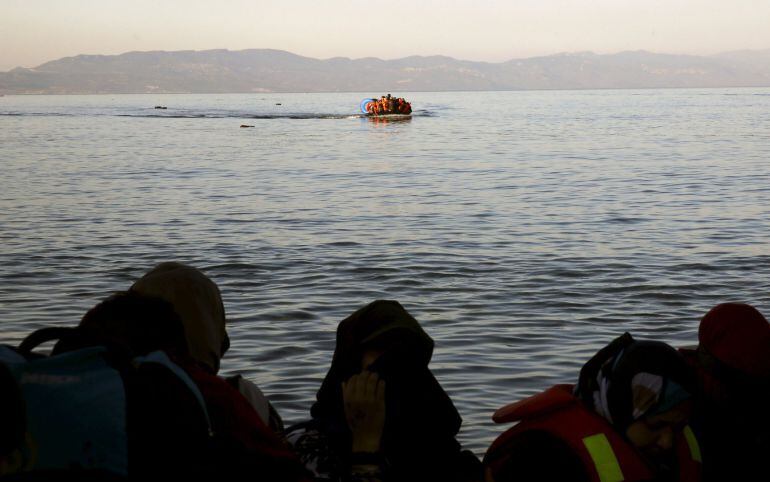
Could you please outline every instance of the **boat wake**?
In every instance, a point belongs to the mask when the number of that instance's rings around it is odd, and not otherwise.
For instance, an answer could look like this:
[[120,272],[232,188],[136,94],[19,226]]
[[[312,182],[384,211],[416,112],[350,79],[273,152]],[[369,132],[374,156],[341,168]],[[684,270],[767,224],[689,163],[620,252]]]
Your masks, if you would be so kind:
[[[27,117],[109,117],[138,118],[177,119],[231,119],[254,120],[276,120],[285,119],[290,120],[339,119],[363,119],[372,117],[364,114],[312,113],[270,113],[226,112],[174,111],[169,108],[161,113],[129,112],[13,112],[0,112],[0,116]],[[411,117],[433,117],[432,112],[411,113]],[[383,117],[405,117],[395,115]]]

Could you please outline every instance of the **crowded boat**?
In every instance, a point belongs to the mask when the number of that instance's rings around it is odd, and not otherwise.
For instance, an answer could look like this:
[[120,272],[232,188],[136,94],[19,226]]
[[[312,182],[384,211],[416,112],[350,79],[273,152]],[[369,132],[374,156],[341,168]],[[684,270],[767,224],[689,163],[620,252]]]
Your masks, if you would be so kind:
[[[78,325],[44,327],[30,333],[18,346],[0,345],[0,480],[138,480],[212,477],[216,480],[251,478],[267,481],[401,482],[626,481],[708,481],[763,480],[770,448],[770,323],[754,306],[741,303],[723,303],[712,308],[701,318],[695,347],[678,349],[661,341],[637,339],[629,333],[618,334],[587,360],[571,382],[555,385],[503,407],[489,416],[504,427],[481,459],[457,440],[463,417],[429,367],[435,342],[415,317],[395,300],[376,300],[357,309],[337,324],[335,350],[327,356],[328,369],[305,421],[287,427],[270,400],[255,383],[242,375],[220,376],[220,364],[230,345],[225,307],[218,285],[197,268],[172,261],[156,266],[119,292],[110,294],[84,314]],[[40,346],[53,342],[53,349],[41,350]]]
[[369,116],[404,115],[411,115],[412,111],[411,103],[400,97],[394,97],[389,94],[376,98],[370,98],[364,99],[361,103],[361,112]]

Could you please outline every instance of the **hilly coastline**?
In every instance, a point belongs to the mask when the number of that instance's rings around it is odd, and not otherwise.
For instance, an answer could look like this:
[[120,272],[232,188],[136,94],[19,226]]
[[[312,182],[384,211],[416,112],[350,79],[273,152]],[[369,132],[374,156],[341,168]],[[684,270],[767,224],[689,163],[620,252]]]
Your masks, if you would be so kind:
[[600,55],[589,52],[567,53],[495,63],[459,60],[443,56],[414,56],[394,60],[334,58],[323,60],[300,56],[285,51],[265,49],[236,50],[130,52],[118,55],[79,55],[48,62],[34,68],[17,68],[0,74],[0,94],[182,93],[314,92],[395,91],[458,91],[561,89],[719,87],[749,87],[770,86],[770,50],[729,52],[710,56],[675,55],[636,51]]

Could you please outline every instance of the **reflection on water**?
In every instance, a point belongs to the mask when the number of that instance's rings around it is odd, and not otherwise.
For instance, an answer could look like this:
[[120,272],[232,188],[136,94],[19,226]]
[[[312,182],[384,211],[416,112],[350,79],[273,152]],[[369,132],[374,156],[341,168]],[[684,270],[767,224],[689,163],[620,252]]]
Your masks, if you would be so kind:
[[768,89],[676,90],[407,94],[415,109],[413,119],[362,119],[357,110],[362,94],[59,96],[5,96],[0,102],[0,313],[3,342],[17,342],[29,330],[51,324],[72,324],[109,292],[124,288],[159,261],[176,260],[199,266],[221,285],[233,344],[222,365],[225,372],[242,371],[261,384],[290,423],[306,416],[317,388],[330,363],[337,322],[374,298],[399,299],[437,342],[431,366],[465,418],[462,440],[479,453],[500,429],[489,420],[495,408],[554,383],[575,380],[579,366],[598,347],[625,330],[679,344],[694,344],[698,320],[712,305],[724,301],[746,301],[770,312],[770,98]]
[[376,125],[386,124],[393,123],[409,123],[412,119],[412,115],[390,115],[388,116],[366,116],[367,120]]

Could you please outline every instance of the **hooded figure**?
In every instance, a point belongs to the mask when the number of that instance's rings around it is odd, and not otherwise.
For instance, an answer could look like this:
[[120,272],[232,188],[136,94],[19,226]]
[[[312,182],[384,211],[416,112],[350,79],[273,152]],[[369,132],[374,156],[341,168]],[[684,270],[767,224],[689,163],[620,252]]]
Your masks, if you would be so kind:
[[713,308],[703,317],[699,326],[699,348],[705,355],[713,357],[713,361],[723,365],[720,376],[741,378],[747,383],[760,383],[770,381],[770,324],[757,309],[747,304],[735,303],[724,303]]
[[770,418],[767,408],[770,403],[770,324],[758,310],[748,304],[736,303],[724,303],[714,307],[702,318],[699,328],[699,345],[697,350],[681,350],[696,371],[698,385],[695,410],[694,425],[702,434],[705,456],[704,475],[707,480],[747,480],[764,471],[767,458],[770,453]]
[[190,356],[212,372],[217,374],[220,364],[220,360],[229,347],[229,340],[225,328],[225,312],[220,292],[216,284],[201,272],[195,268],[174,262],[164,262],[155,267],[132,285],[130,290],[141,294],[157,297],[171,303],[183,322]]
[[[229,347],[230,343],[225,326],[225,310],[220,292],[216,284],[198,269],[176,262],[164,262],[155,267],[134,283],[129,291],[143,295],[159,298],[171,304],[182,322],[189,355],[203,369],[214,375],[219,371],[220,361]],[[255,384],[239,375],[225,379],[244,396],[263,421],[276,431],[283,431],[283,422],[264,394]]]
[[[182,384],[181,390],[176,377],[161,376],[166,371],[144,367],[143,375],[131,372],[126,375],[129,448],[136,478],[145,479],[157,474],[198,478],[206,476],[227,480],[241,479],[246,474],[265,480],[294,482],[307,480],[305,471],[294,454],[267,424],[269,413],[261,414],[252,401],[244,396],[233,383],[212,373],[212,369],[189,355],[184,323],[169,301],[132,290],[114,294],[90,310],[80,322],[78,339],[88,344],[101,344],[127,351],[131,356],[146,355],[157,350],[164,350],[176,365],[184,370],[200,391],[206,406],[206,416],[202,417],[199,403]],[[177,265],[188,281],[204,276],[192,268]],[[166,289],[180,299],[185,297],[183,290],[173,290],[175,281],[169,279]],[[55,349],[66,351],[83,347],[60,342]],[[265,404],[269,404],[257,387],[253,386]],[[202,418],[207,420],[204,430],[199,430]],[[204,277],[206,287],[214,284]],[[197,315],[196,320],[206,319]]]
[[345,471],[350,467],[351,447],[351,433],[346,420],[342,384],[361,371],[365,352],[374,352],[380,355],[367,368],[385,382],[385,419],[381,442],[381,451],[386,463],[384,474],[386,480],[404,481],[417,480],[466,480],[475,477],[481,466],[472,454],[460,451],[460,445],[455,439],[462,421],[452,402],[428,368],[433,349],[433,342],[416,321],[397,301],[378,300],[357,311],[340,323],[337,332],[337,342],[331,366],[317,394],[317,402],[311,407],[312,423],[324,437],[331,451],[338,459],[340,477],[345,477]]

